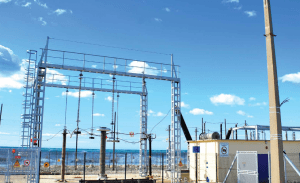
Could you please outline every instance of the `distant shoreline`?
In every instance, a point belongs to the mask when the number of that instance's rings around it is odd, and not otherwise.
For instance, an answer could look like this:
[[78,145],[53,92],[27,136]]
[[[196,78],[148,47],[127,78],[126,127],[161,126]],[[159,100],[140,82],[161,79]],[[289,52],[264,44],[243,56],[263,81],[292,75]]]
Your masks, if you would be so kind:
[[[126,151],[128,153],[140,152],[139,151],[139,149],[117,149],[115,150],[119,152]],[[61,148],[56,148],[44,147],[40,149],[43,151],[60,151],[63,149]],[[94,151],[99,151],[99,149],[80,148],[78,148],[78,151],[82,152],[85,151],[89,152]],[[4,146],[0,146],[0,148],[5,148],[9,149],[10,148],[14,148],[19,149],[23,147],[14,147]],[[67,153],[68,152],[72,152],[76,150],[75,148],[66,148]],[[166,152],[166,148],[165,150],[153,150],[152,148],[152,152]],[[112,149],[106,149],[107,152],[111,152],[114,150]],[[180,150],[183,152],[187,152],[187,150]]]

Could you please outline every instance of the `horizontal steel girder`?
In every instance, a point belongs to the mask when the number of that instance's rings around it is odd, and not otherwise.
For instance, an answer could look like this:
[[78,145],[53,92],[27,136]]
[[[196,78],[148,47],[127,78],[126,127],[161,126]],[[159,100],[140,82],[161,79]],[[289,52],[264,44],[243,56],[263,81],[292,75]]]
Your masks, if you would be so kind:
[[67,70],[80,71],[84,72],[97,73],[106,74],[123,76],[134,77],[151,79],[162,80],[171,81],[180,82],[180,78],[167,77],[163,76],[153,75],[143,74],[124,72],[116,71],[99,69],[91,68],[87,68],[71,66],[54,64],[45,63],[41,63],[40,66],[40,67],[47,68],[60,69]]
[[[58,84],[52,84],[46,83],[45,86],[48,87],[64,88],[73,89],[79,89],[79,86],[64,85]],[[113,92],[113,90],[111,89],[98,88],[88,87],[81,87],[81,90],[99,91],[104,92]],[[134,94],[141,95],[144,93],[142,92],[136,91],[120,90],[114,90],[115,93],[119,93]]]

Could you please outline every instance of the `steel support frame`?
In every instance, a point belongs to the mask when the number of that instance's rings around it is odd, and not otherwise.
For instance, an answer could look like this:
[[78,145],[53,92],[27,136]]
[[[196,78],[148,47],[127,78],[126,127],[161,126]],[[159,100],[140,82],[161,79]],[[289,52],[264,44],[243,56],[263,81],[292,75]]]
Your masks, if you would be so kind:
[[171,86],[171,181],[172,183],[176,183],[180,182],[181,177],[181,173],[179,165],[180,160],[181,156],[181,130],[180,121],[181,101],[181,97],[180,93],[181,91],[180,86],[180,82],[171,81]]
[[146,85],[145,78],[143,78],[143,88],[142,90],[143,94],[141,95],[140,102],[140,140],[139,159],[139,172],[140,176],[146,176],[147,174],[148,161],[147,156],[147,121],[148,103],[148,95]]
[[[147,120],[148,100],[147,89],[144,80],[146,78],[151,79],[171,81],[171,151],[171,175],[172,183],[176,183],[180,182],[181,176],[180,167],[178,166],[181,156],[181,131],[180,120],[181,100],[181,92],[180,79],[173,63],[173,54],[171,57],[171,77],[159,77],[143,74],[126,73],[126,74],[115,71],[111,71],[116,75],[118,75],[143,78],[143,89],[141,97],[141,125],[140,130],[141,134],[140,155],[140,174],[146,175],[147,169],[147,140],[143,138],[147,133]],[[103,72],[98,69],[92,69],[77,67],[48,64],[47,59],[49,38],[48,36],[46,46],[43,50],[41,58],[36,68],[36,75],[32,92],[33,96],[31,106],[32,104],[31,116],[32,118],[31,131],[30,135],[32,140],[29,146],[31,148],[38,148],[41,152],[42,142],[42,137],[43,121],[44,109],[45,89],[48,84],[46,82],[46,72],[47,68],[61,69],[66,70],[80,71],[94,73],[111,74],[111,72]],[[36,169],[35,175],[32,175],[28,182],[39,182],[39,165]],[[37,162],[40,162],[40,153]],[[130,94],[134,94],[131,90]],[[36,141],[38,145],[34,145]],[[57,87],[53,85],[52,87]],[[127,93],[126,91],[122,93]]]

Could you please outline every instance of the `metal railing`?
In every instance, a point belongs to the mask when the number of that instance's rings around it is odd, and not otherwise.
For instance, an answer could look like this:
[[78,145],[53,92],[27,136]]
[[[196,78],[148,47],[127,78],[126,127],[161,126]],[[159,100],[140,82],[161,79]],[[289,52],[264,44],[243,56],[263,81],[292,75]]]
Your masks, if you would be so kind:
[[62,67],[67,66],[73,66],[78,67],[84,69],[88,68],[106,70],[117,72],[131,73],[152,75],[161,76],[165,76],[169,77],[172,76],[171,73],[172,70],[177,78],[179,77],[179,65],[173,65],[173,70],[171,64],[159,63],[134,59],[130,59],[115,57],[83,53],[50,49],[43,49],[43,51],[48,51],[47,58],[48,56],[47,63],[52,64],[56,64],[62,66]]

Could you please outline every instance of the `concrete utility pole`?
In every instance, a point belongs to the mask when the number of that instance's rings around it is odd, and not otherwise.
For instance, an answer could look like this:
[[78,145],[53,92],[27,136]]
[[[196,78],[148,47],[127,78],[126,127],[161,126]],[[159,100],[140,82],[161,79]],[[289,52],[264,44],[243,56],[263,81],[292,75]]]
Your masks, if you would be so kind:
[[267,54],[268,81],[269,95],[269,104],[270,126],[270,140],[271,164],[272,168],[271,171],[272,183],[285,183],[284,171],[283,150],[282,135],[282,131],[280,109],[280,104],[279,97],[277,73],[275,51],[274,40],[274,36],[273,32],[271,12],[270,5],[270,0],[264,0],[265,27],[266,44]]
[[99,165],[100,163],[99,170],[99,174],[101,179],[105,179],[107,178],[105,172],[105,163],[106,147],[106,133],[111,129],[109,129],[105,127],[100,127],[100,128],[96,130],[101,132],[100,150],[100,157],[99,161],[100,159]]
[[64,182],[65,180],[65,163],[66,147],[66,140],[67,130],[65,127],[63,134],[63,138],[62,153],[62,159],[61,174],[61,181]]

